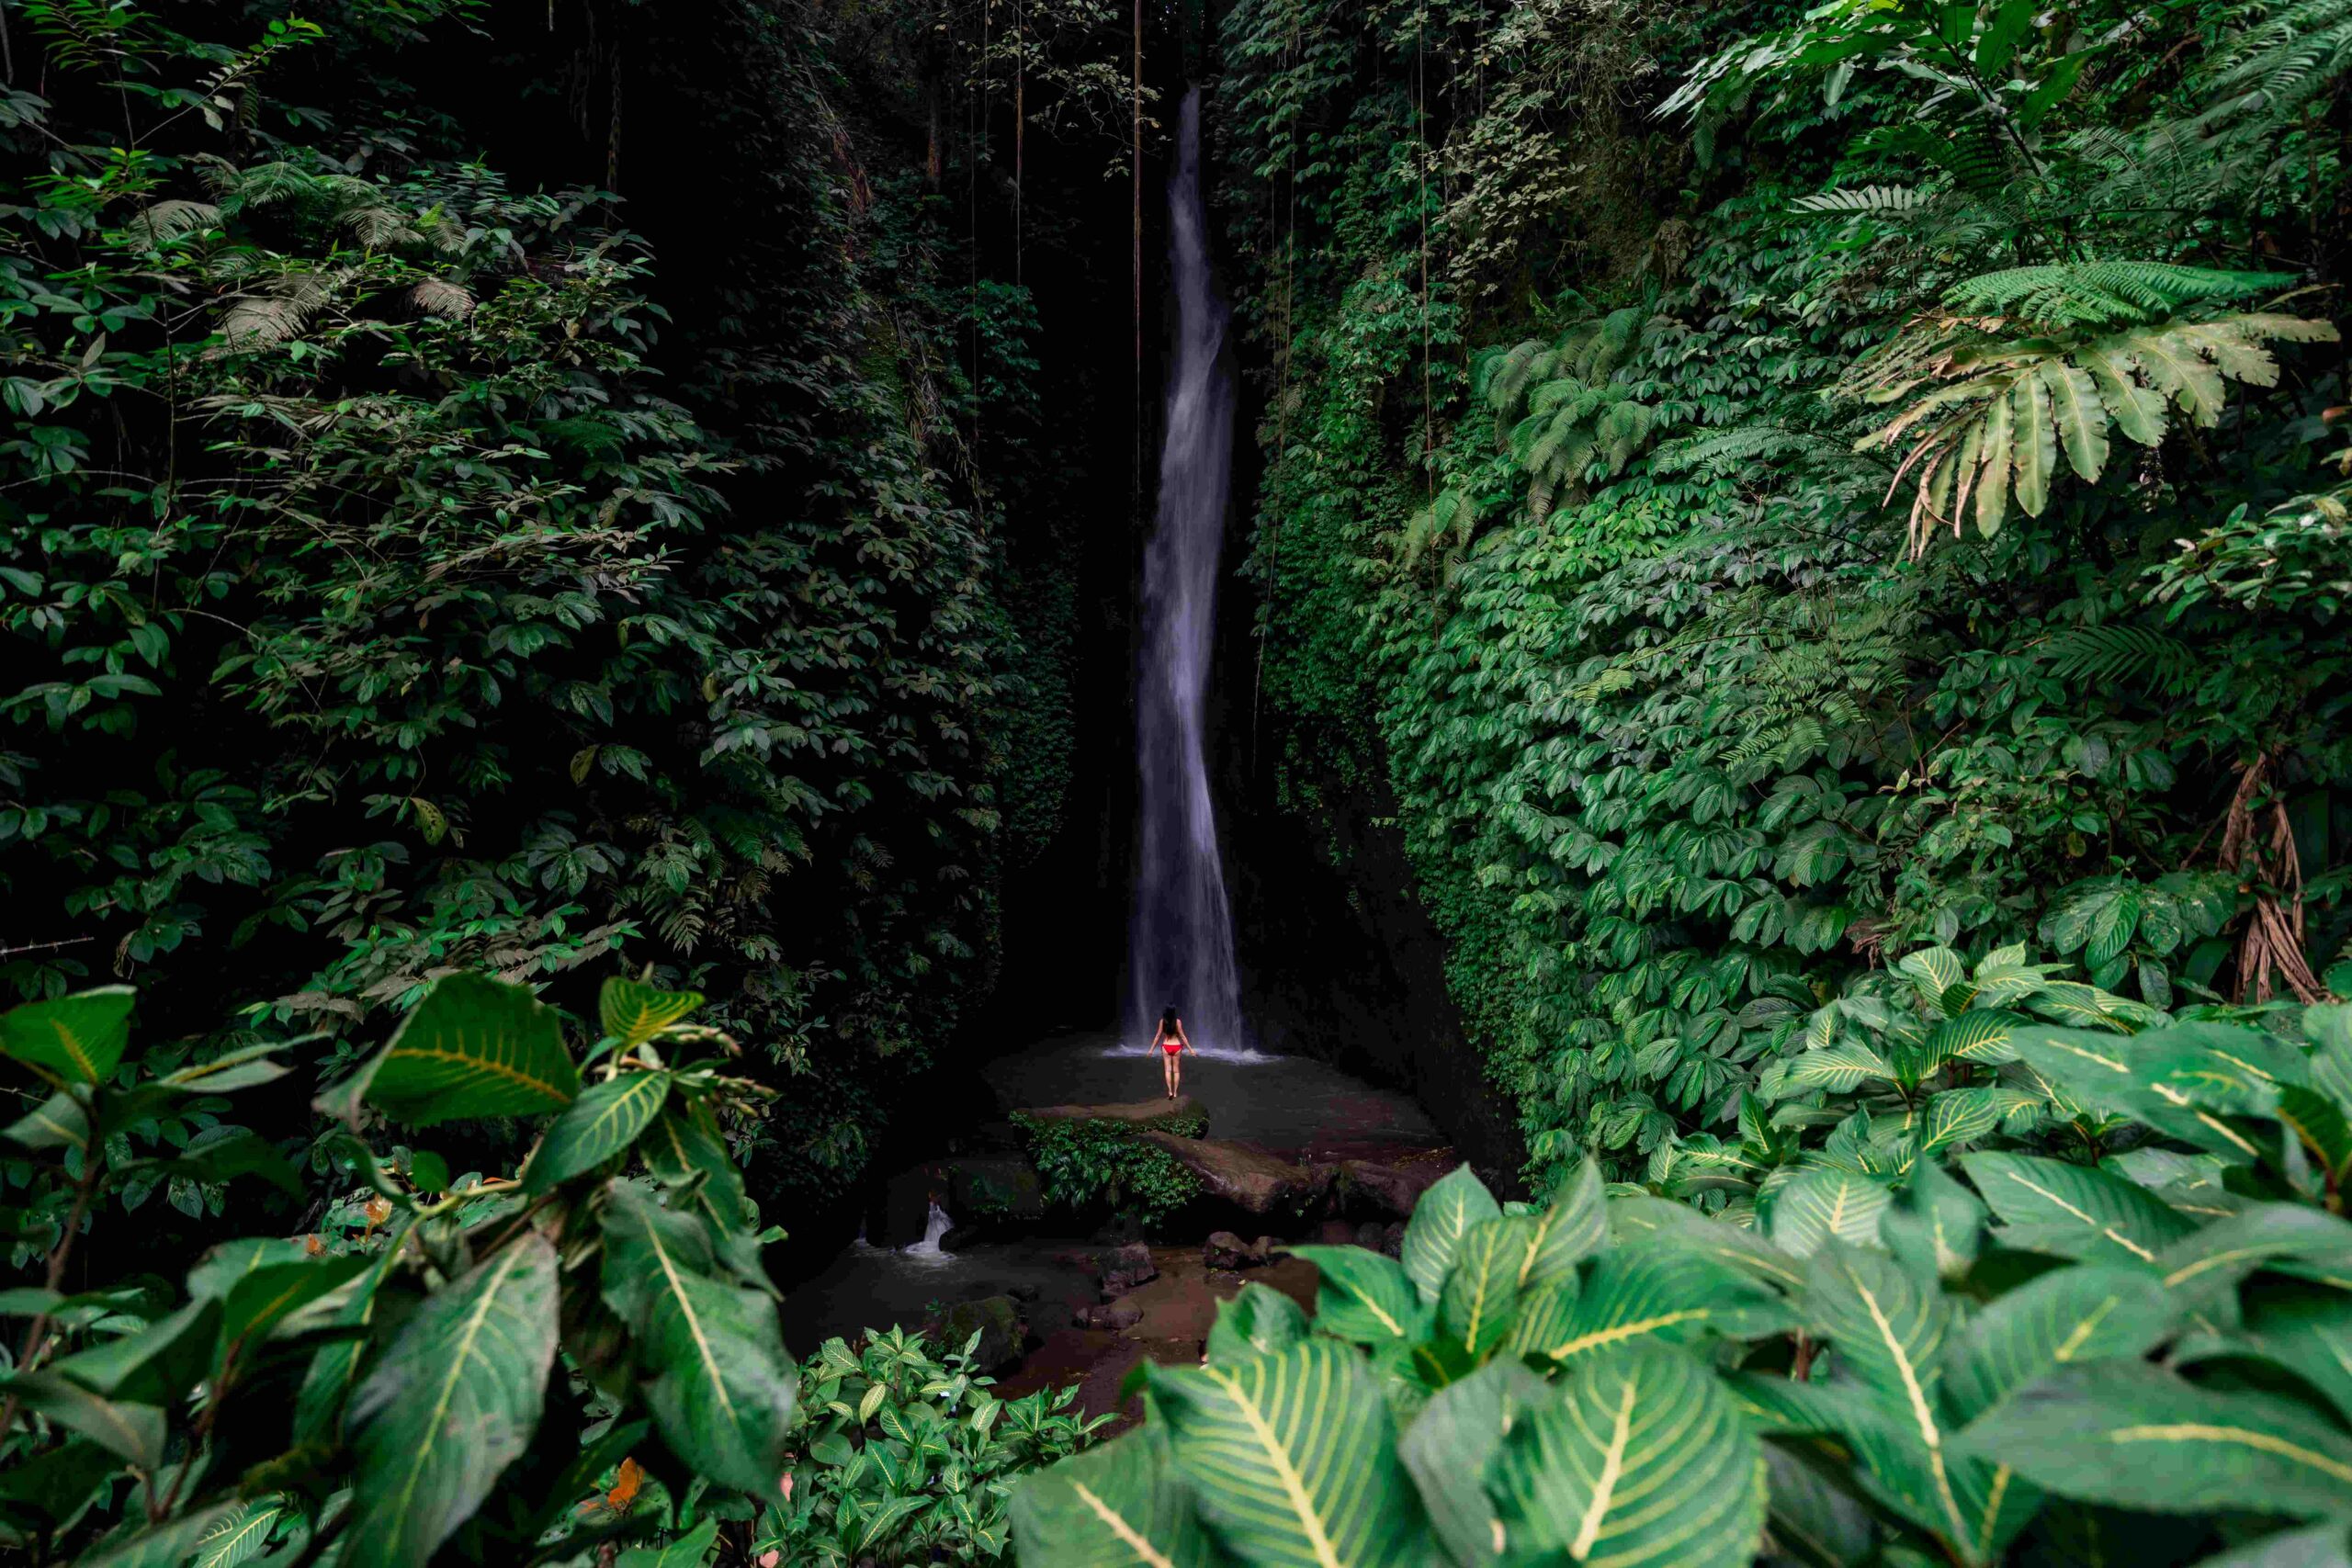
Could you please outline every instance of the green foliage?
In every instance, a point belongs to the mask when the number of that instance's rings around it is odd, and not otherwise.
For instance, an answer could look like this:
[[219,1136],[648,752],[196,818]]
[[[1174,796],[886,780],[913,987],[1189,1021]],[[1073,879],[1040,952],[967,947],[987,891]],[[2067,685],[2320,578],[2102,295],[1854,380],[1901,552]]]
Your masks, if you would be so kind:
[[[2352,1527],[2352,1389],[2324,1351],[2352,1323],[2339,1272],[2352,1253],[2342,1189],[2322,1174],[2289,1102],[2352,1112],[2352,1008],[2275,1016],[2296,1037],[2221,1021],[2167,1023],[2006,954],[1969,971],[1934,950],[1905,966],[1918,1002],[1974,1041],[1920,1077],[1969,1061],[2033,1076],[2041,1113],[2102,1128],[2059,1157],[1991,1147],[2006,1135],[1988,1124],[1957,1164],[1916,1125],[1873,1145],[1904,1156],[1870,1173],[1841,1160],[1842,1122],[1765,1210],[1716,1218],[1632,1188],[1605,1193],[1593,1166],[1548,1213],[1504,1214],[1465,1168],[1426,1195],[1408,1227],[1413,1270],[1358,1248],[1307,1249],[1324,1277],[1314,1323],[1271,1337],[1242,1328],[1259,1309],[1236,1301],[1203,1368],[1151,1370],[1147,1427],[1024,1482],[1014,1510],[1023,1562],[1611,1562],[1730,1567],[1791,1553],[1822,1563],[2052,1562],[2086,1537],[2132,1542],[2135,1561],[2181,1564],[2239,1549],[2340,1562]],[[2017,1021],[2006,1041],[1984,1040],[1978,1022],[2009,1003],[2054,1013],[2094,1002],[2138,1034]],[[1498,1333],[1450,1308],[1474,1299],[1493,1304]]]
[[804,1089],[763,1128],[763,1190],[836,1196],[859,1172],[889,1083],[920,1066],[992,957],[996,886],[1004,837],[1005,726],[1019,705],[1033,744],[1012,787],[1032,840],[1053,829],[1068,772],[1067,686],[1016,705],[1032,659],[1010,614],[998,510],[951,457],[963,422],[1025,399],[1035,314],[1021,289],[992,296],[987,351],[966,359],[962,269],[940,286],[939,216],[901,185],[877,197],[810,61],[839,47],[814,11],[732,12],[695,43],[741,70],[710,91],[708,124],[756,174],[702,220],[742,289],[683,309],[607,192],[560,186],[525,195],[482,162],[484,106],[433,106],[435,57],[454,48],[524,49],[556,19],[490,17],[469,0],[366,0],[313,22],[76,0],[24,9],[5,105],[0,310],[10,324],[0,498],[0,626],[10,679],[0,691],[0,875],[24,926],[0,973],[26,998],[134,973],[200,1038],[242,1042],[232,1010],[339,1037],[338,1064],[374,1019],[457,968],[544,979],[625,949],[667,979],[729,997],[725,1016]]
[[[315,1197],[275,1145],[241,1131],[166,1161],[182,1179],[216,1185],[253,1177],[292,1187],[324,1221],[308,1234],[218,1242],[176,1286],[149,1271],[65,1290],[105,1232],[94,1220],[108,1198],[157,1175],[112,1129],[213,1090],[249,1096],[288,1070],[265,1053],[201,1072],[153,1073],[134,1053],[113,1079],[57,1070],[52,1041],[125,1052],[130,998],[119,988],[25,1005],[0,1018],[0,1051],[45,1079],[96,1141],[58,1142],[22,1123],[6,1136],[47,1167],[49,1180],[17,1184],[5,1217],[17,1234],[49,1237],[47,1284],[7,1292],[5,1310],[30,1325],[0,1384],[0,1457],[21,1481],[0,1497],[0,1530],[42,1561],[224,1565],[274,1548],[289,1562],[312,1546],[346,1563],[645,1562],[712,1562],[722,1521],[797,1562],[988,1562],[1002,1554],[1010,1478],[1079,1451],[1100,1424],[1067,1414],[1073,1388],[999,1401],[962,1351],[941,1356],[896,1330],[853,1352],[836,1339],[799,1368],[784,1353],[756,1217],[722,1129],[763,1112],[769,1092],[733,1074],[734,1042],[688,1020],[702,998],[623,979],[607,982],[583,1085],[555,1015],[522,987],[460,974],[433,986],[389,1048],[327,1099],[367,1139],[337,1127],[322,1136]],[[517,1178],[449,1173],[441,1155],[411,1145],[384,1159],[388,1122],[443,1129],[511,1108],[520,1063],[535,1084],[570,1080]],[[442,1077],[430,1087],[397,1077],[398,1063],[432,1043]]]
[[834,1564],[998,1561],[1006,1546],[1012,1477],[1079,1452],[1109,1417],[1084,1418],[1068,1412],[1077,1389],[1046,1390],[1005,1402],[989,1392],[994,1380],[973,1371],[970,1342],[959,1349],[936,1349],[920,1337],[896,1329],[870,1336],[854,1350],[843,1339],[831,1339],[800,1369],[800,1405],[811,1417],[797,1438],[786,1502],[752,1550],[781,1551],[783,1562]]
[[[1268,403],[1252,549],[1273,791],[1339,861],[1369,831],[1363,802],[1385,799],[1449,954],[1448,982],[1495,1082],[1516,1101],[1543,1190],[1596,1147],[1615,1175],[1662,1179],[1701,1150],[1762,1147],[1829,1103],[1766,1093],[1805,1037],[1895,1067],[1927,1018],[1890,955],[1943,948],[1962,976],[2038,941],[2046,980],[2157,1011],[2324,994],[2352,931],[2341,488],[2322,416],[2344,397],[2327,311],[2344,168],[2324,126],[2231,98],[2241,60],[2324,76],[2345,62],[2335,8],[2038,11],[2020,0],[1948,6],[1516,7],[1506,20],[1465,3],[1402,13],[1243,0],[1223,22],[1228,204]],[[1931,1093],[2007,1089],[1992,1072],[1948,1066]],[[1962,1122],[2026,1111],[1979,1095]]]
[[[31,1323],[5,1382],[0,1433],[11,1466],[50,1480],[11,1495],[5,1525],[17,1543],[71,1559],[184,1561],[199,1536],[223,1529],[250,1554],[268,1542],[336,1541],[339,1562],[505,1562],[555,1527],[571,1531],[575,1553],[650,1526],[580,1517],[575,1506],[625,1452],[682,1493],[689,1481],[764,1503],[783,1470],[795,1422],[797,1375],[783,1352],[754,1217],[730,1159],[715,1169],[647,1155],[647,1177],[628,1174],[653,1112],[616,1117],[617,1096],[649,1084],[665,1119],[700,1127],[757,1111],[767,1092],[730,1073],[731,1041],[684,1021],[699,998],[611,981],[604,1013],[637,1023],[632,1000],[666,1021],[599,1042],[584,1089],[556,1014],[520,987],[459,974],[433,986],[385,1050],[324,1099],[347,1123],[322,1135],[315,1201],[277,1144],[241,1131],[164,1160],[187,1179],[215,1184],[254,1176],[289,1187],[325,1221],[307,1235],[254,1236],[215,1244],[176,1286],[151,1273],[64,1292],[74,1252],[101,1245],[98,1212],[154,1167],[110,1130],[198,1095],[256,1093],[288,1070],[266,1051],[163,1073],[125,1054],[130,996],[119,988],[17,1008],[0,1029],[0,1050],[55,1088],[60,1123],[96,1131],[77,1141],[39,1137],[22,1122],[7,1136],[51,1169],[11,1199],[11,1230],[49,1236],[46,1285],[12,1292],[11,1307]],[[536,1111],[542,1126],[524,1178],[457,1176],[439,1155],[408,1145],[388,1165],[378,1146],[396,1123],[415,1129]],[[143,1477],[135,1491],[112,1484],[123,1462]]]
[[[1104,1119],[1045,1119],[1016,1114],[1015,1123],[1022,1133],[1048,1204],[1084,1214],[1114,1210],[1156,1226],[1196,1199],[1202,1190],[1198,1178],[1166,1150],[1136,1136],[1132,1123]],[[1205,1133],[1205,1117],[1197,1114],[1155,1121],[1152,1125],[1179,1136],[1198,1137]]]

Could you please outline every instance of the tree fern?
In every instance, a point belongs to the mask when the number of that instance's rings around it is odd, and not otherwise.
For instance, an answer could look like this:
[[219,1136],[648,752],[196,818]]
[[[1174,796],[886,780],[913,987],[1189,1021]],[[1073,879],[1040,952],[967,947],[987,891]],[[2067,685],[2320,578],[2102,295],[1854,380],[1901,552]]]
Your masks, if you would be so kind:
[[2236,17],[2245,28],[2217,54],[2199,82],[2208,103],[2196,122],[2205,130],[2264,130],[2296,119],[2352,62],[2352,0],[2307,0],[2280,8],[2258,2],[2240,7]]
[[2199,666],[2195,653],[2176,638],[2151,628],[2129,625],[2070,627],[2051,636],[2041,649],[2054,676],[2067,682],[2092,682],[2104,685],[2142,681],[2163,694],[2177,694],[2193,681]]
[[[1890,493],[1910,479],[1916,489],[1911,513],[1912,548],[1921,551],[1934,526],[1971,518],[1987,537],[1999,530],[2011,497],[2030,515],[2045,508],[2061,454],[2078,478],[2094,482],[2108,466],[2110,425],[2142,446],[2159,446],[2174,409],[2207,428],[2218,423],[2227,380],[2266,387],[2277,384],[2278,366],[2262,344],[2269,341],[2335,341],[2337,332],[2328,323],[2274,314],[2238,314],[2134,325],[2092,336],[2007,337],[2007,318],[1929,317],[1854,367],[1838,383],[1838,392],[1870,403],[1908,402],[1905,412],[1856,445],[1904,451]],[[2045,270],[2035,268],[1974,280],[1953,292],[1981,300],[2096,299],[2064,293],[2065,285],[2018,276]],[[2144,299],[2190,269],[2153,269],[2130,285]],[[2109,286],[2103,296],[2129,304],[2132,296]]]

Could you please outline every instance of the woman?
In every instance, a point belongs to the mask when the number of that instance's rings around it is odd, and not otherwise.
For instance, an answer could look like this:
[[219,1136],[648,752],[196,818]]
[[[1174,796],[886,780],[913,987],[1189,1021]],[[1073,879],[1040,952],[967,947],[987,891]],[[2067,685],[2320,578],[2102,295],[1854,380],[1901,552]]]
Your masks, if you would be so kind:
[[1175,1009],[1171,1006],[1164,1010],[1152,1043],[1162,1051],[1165,1084],[1168,1099],[1178,1099],[1181,1083],[1181,1054],[1193,1049]]

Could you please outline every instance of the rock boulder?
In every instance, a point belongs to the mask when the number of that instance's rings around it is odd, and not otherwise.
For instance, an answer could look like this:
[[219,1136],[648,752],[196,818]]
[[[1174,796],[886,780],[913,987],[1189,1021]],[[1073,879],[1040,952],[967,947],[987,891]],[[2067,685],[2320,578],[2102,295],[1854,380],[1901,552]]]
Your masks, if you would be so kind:
[[1017,1359],[1024,1348],[1026,1330],[1017,1302],[1010,1295],[997,1295],[958,1303],[949,1308],[941,1323],[941,1336],[949,1350],[959,1350],[977,1330],[979,1337],[973,1351],[975,1369],[983,1373],[993,1372]]
[[1145,1130],[1140,1136],[1170,1153],[1198,1178],[1208,1195],[1260,1216],[1277,1213],[1304,1213],[1321,1200],[1329,1179],[1328,1168],[1312,1170],[1287,1163],[1242,1144],[1204,1138],[1183,1138],[1158,1130]]

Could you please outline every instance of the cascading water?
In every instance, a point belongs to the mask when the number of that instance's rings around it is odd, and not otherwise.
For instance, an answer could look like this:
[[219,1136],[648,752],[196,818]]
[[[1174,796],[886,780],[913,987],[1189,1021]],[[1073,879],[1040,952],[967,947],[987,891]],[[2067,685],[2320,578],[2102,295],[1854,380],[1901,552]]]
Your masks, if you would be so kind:
[[901,1250],[910,1257],[927,1258],[943,1258],[950,1256],[942,1246],[943,1237],[952,1228],[953,1220],[935,1200],[929,1204],[925,1233],[921,1241],[910,1245]]
[[1138,693],[1141,845],[1130,939],[1129,1039],[1148,1039],[1162,1007],[1176,1007],[1196,1048],[1206,1055],[1254,1055],[1240,1009],[1232,929],[1204,757],[1204,713],[1230,461],[1234,390],[1223,353],[1227,313],[1212,276],[1200,183],[1200,93],[1188,91],[1181,107],[1176,163],[1170,181],[1170,267],[1177,306],[1177,336],[1168,391],[1157,523],[1144,562],[1144,643]]

